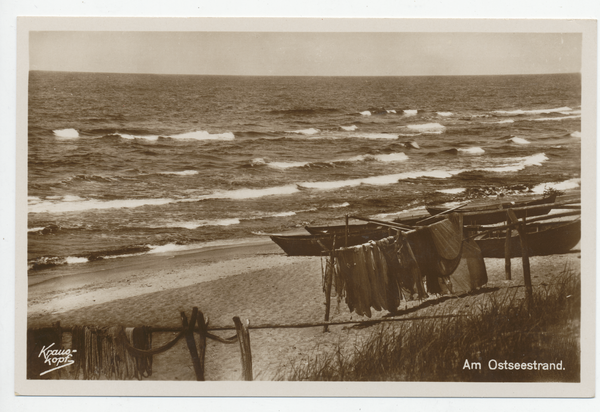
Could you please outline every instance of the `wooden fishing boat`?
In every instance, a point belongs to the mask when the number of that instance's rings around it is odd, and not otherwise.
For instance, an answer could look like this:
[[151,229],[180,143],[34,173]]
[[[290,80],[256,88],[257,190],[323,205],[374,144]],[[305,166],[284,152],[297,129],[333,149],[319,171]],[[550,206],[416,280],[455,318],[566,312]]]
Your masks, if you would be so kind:
[[[390,225],[397,223],[408,226],[416,226],[421,221],[427,220],[427,224],[434,223],[445,218],[445,216],[441,216],[438,218],[433,218],[428,214],[421,214],[399,217],[390,222]],[[341,236],[345,236],[346,226],[344,225],[329,225],[327,226],[305,226],[305,229],[312,234],[328,234]],[[359,233],[368,231],[384,229],[384,226],[374,223],[368,222],[370,223],[354,224],[350,224],[348,227],[350,234],[355,233]]]
[[[332,234],[322,234],[304,235],[271,235],[270,238],[289,256],[326,256],[333,247],[334,237],[336,248],[345,246],[345,236],[339,236]],[[348,237],[348,246],[358,245],[373,240],[378,240],[390,235],[387,228],[380,228],[378,229],[369,229],[362,232],[351,233]]]
[[[502,222],[507,220],[506,209],[513,208],[518,218],[545,215],[549,213],[556,198],[556,194],[540,199],[526,201],[485,203],[481,204],[474,204],[462,207],[455,211],[463,214],[463,223],[466,225],[487,225]],[[441,206],[427,206],[426,209],[432,216],[445,212],[449,208]],[[524,207],[528,209],[518,210]]]
[[[305,230],[314,235],[323,234],[341,236],[345,236],[346,230],[346,225],[330,225],[328,226],[305,226]],[[354,234],[384,229],[379,225],[371,223],[364,223],[362,224],[352,224],[348,226],[349,234]]]
[[[527,234],[528,252],[529,256],[534,256],[558,254],[565,253],[572,249],[580,241],[581,235],[581,219],[565,222],[554,222],[534,223],[526,225]],[[475,241],[480,248],[484,257],[490,257],[503,258],[505,255],[505,242],[506,230],[499,230],[489,233],[485,233],[475,237]],[[510,242],[511,252],[511,257],[521,257],[521,245],[517,230],[512,230]]]

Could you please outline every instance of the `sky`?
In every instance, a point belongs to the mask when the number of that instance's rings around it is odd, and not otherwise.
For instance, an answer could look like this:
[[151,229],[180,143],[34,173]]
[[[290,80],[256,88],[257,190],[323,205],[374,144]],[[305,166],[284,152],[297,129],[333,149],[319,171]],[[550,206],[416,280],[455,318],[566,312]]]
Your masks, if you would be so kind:
[[30,70],[137,73],[222,75],[361,76],[457,75],[530,74],[581,72],[582,36],[578,33],[403,33],[225,32],[197,32],[48,31],[30,33]]

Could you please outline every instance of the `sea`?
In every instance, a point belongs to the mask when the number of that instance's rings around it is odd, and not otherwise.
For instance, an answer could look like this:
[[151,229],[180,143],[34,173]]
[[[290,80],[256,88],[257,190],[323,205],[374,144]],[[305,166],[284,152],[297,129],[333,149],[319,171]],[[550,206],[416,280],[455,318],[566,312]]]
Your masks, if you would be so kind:
[[243,242],[313,224],[342,223],[346,214],[388,219],[406,212],[423,212],[425,204],[463,201],[475,198],[529,195],[581,187],[581,74],[481,76],[395,77],[275,77],[86,73],[30,71],[28,87],[28,276],[34,276],[52,270],[137,255],[178,251]]

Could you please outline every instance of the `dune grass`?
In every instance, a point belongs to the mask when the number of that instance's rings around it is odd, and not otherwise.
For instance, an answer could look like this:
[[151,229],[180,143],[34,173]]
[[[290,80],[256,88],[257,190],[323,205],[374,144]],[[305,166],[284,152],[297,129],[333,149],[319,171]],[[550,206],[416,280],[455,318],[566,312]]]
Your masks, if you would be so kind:
[[[365,339],[357,339],[349,349],[339,342],[334,350],[309,356],[308,361],[294,362],[279,374],[278,379],[285,380],[319,381],[408,381],[503,382],[580,382],[580,318],[581,294],[579,277],[566,270],[549,285],[535,286],[531,304],[526,301],[524,287],[517,287],[492,291],[467,298],[455,299],[453,304],[428,309],[418,315],[455,315],[450,317],[378,324]],[[519,364],[519,370],[502,370],[495,365],[506,362]],[[544,363],[549,369],[560,364],[560,369],[544,370]],[[521,370],[522,362],[529,369]]]

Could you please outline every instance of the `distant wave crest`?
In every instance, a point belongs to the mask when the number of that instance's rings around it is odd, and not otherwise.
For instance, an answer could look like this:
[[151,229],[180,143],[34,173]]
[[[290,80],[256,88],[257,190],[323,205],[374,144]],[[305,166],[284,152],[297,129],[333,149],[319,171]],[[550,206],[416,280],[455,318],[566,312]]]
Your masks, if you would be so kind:
[[58,137],[65,138],[76,138],[80,137],[79,132],[72,128],[67,129],[53,130],[54,135]]
[[517,137],[516,136],[511,138],[508,140],[514,143],[522,145],[530,144],[531,142],[523,138]]
[[305,135],[314,135],[319,133],[320,131],[319,129],[313,128],[308,128],[310,129],[297,130],[291,131],[287,131],[287,133],[293,133]]
[[573,110],[572,108],[568,107],[561,107],[559,108],[543,109],[525,110],[521,109],[509,110],[496,110],[492,112],[505,115],[515,115],[536,114],[540,114],[560,112],[569,112]]
[[446,129],[446,127],[438,123],[429,123],[425,124],[419,124],[407,125],[406,127],[412,130],[414,130],[418,131],[422,133],[431,134],[439,134],[443,133]]

